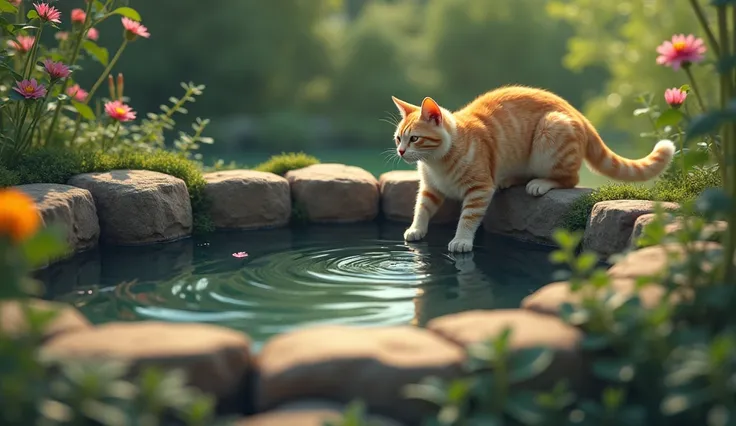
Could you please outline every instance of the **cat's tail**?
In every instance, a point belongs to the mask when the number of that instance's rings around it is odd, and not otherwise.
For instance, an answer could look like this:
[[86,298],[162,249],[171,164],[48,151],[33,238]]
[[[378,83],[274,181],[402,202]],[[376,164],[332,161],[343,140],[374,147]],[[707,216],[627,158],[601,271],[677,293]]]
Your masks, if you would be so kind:
[[670,140],[663,140],[658,142],[650,154],[643,158],[634,160],[622,157],[611,150],[604,142],[592,125],[588,123],[587,130],[588,136],[585,160],[593,171],[619,181],[636,182],[647,181],[661,174],[669,165],[675,153],[675,145]]

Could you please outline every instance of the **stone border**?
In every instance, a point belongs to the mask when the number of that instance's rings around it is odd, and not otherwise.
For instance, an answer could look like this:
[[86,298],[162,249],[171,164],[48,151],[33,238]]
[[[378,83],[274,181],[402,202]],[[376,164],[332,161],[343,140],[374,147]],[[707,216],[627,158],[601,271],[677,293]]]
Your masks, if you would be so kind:
[[[44,336],[42,355],[62,359],[112,359],[129,361],[136,371],[149,365],[182,369],[187,375],[189,384],[217,396],[221,412],[246,415],[237,425],[318,424],[323,419],[338,416],[347,403],[355,399],[364,400],[378,425],[414,425],[435,410],[429,404],[403,399],[401,389],[428,376],[460,378],[467,345],[497,336],[508,325],[514,332],[510,345],[512,354],[542,345],[553,349],[553,362],[543,374],[518,385],[526,389],[545,390],[559,379],[567,378],[577,392],[585,392],[594,384],[580,366],[590,362],[582,352],[583,332],[558,318],[561,304],[578,302],[565,281],[546,285],[525,299],[519,309],[468,311],[436,318],[423,329],[410,326],[382,327],[315,326],[296,330],[268,339],[259,355],[252,352],[249,336],[219,326],[154,322],[116,322],[94,327],[74,308],[61,304],[34,300],[33,305],[41,309],[61,307],[63,312]],[[393,171],[376,178],[360,168],[335,164],[320,164],[288,172],[284,178],[270,173],[240,170],[206,174],[206,193],[213,203],[211,215],[218,229],[263,229],[289,226],[292,209],[297,205],[307,222],[336,224],[383,219],[409,223],[419,182],[416,172]],[[130,170],[74,176],[66,185],[35,184],[18,187],[36,199],[45,223],[62,223],[69,229],[68,240],[78,252],[98,244],[133,245],[173,241],[191,235],[192,217],[188,191],[181,179],[155,172]],[[630,251],[624,259],[609,270],[615,292],[631,295],[635,288],[634,276],[665,266],[665,250],[658,246],[637,250],[632,245],[652,216],[654,202],[625,200],[596,203],[586,227],[583,246],[604,255]],[[484,230],[538,243],[551,244],[552,232],[575,200],[592,189],[553,190],[539,198],[528,196],[520,186],[498,192],[484,220]],[[22,335],[28,329],[15,302],[0,304],[0,325],[13,336]],[[459,217],[459,204],[449,202],[433,222],[452,223]],[[651,284],[641,294],[643,305],[650,306],[662,298],[663,289]],[[664,204],[666,210],[677,210],[677,204]],[[704,249],[717,248],[717,243],[706,243]]]
[[[283,177],[271,173],[248,170],[233,170],[206,174],[205,196],[211,201],[210,215],[217,229],[263,229],[289,226],[294,208],[298,210],[302,220],[313,223],[350,223],[382,219],[406,223],[411,221],[419,180],[416,171],[395,171],[384,173],[378,178],[358,167],[327,163],[290,171]],[[68,240],[76,253],[91,248],[99,243],[113,245],[137,245],[168,242],[190,236],[192,229],[192,211],[188,192],[183,180],[162,173],[138,170],[115,170],[110,172],[85,174],[72,177],[66,185],[37,184],[18,186],[35,199],[45,223],[61,223],[68,228]],[[552,234],[577,198],[593,192],[588,188],[553,190],[541,197],[528,196],[521,185],[498,191],[483,222],[484,231],[542,244],[553,244]],[[654,212],[655,203],[649,201],[619,200],[599,202],[595,205],[586,226],[583,247],[604,256],[627,251],[641,231],[641,224],[637,225],[638,218]],[[449,200],[433,219],[433,223],[454,224],[460,216],[460,203]],[[663,203],[666,210],[676,210],[679,206],[673,203]]]

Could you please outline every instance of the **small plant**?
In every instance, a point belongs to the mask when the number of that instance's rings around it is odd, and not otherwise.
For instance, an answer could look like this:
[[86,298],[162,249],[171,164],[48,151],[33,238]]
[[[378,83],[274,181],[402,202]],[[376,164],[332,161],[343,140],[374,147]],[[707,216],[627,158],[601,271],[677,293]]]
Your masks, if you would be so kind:
[[284,175],[289,171],[298,169],[320,163],[320,161],[315,157],[306,154],[302,152],[296,153],[281,153],[283,154],[273,156],[265,162],[254,167],[254,170],[274,173],[278,175]]

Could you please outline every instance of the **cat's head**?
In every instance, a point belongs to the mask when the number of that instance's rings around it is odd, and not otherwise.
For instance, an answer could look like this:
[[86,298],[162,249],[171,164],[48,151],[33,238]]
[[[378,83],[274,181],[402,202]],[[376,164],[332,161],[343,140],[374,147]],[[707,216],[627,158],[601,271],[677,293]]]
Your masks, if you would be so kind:
[[398,124],[394,136],[394,141],[398,155],[407,163],[415,163],[421,160],[437,159],[443,156],[449,148],[451,143],[451,137],[450,130],[453,125],[453,118],[451,113],[437,104],[434,100],[428,97],[423,100],[421,106],[416,106],[392,96],[393,101],[400,113],[402,118]]

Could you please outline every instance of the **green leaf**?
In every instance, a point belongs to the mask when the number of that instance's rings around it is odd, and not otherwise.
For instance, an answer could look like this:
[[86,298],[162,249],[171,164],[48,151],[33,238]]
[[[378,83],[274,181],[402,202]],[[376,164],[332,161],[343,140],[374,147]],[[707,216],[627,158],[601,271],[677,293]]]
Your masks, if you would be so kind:
[[525,381],[535,377],[542,373],[551,365],[554,358],[554,352],[546,348],[530,348],[515,352],[511,359],[511,366],[508,378],[510,383],[517,383]]
[[577,258],[576,262],[577,270],[579,271],[586,272],[593,268],[597,264],[598,260],[598,256],[591,252],[584,252]]
[[736,4],[736,0],[711,0],[710,4],[717,7],[719,6],[723,6],[732,5]]
[[104,66],[107,66],[109,61],[109,54],[107,49],[103,47],[99,46],[91,40],[85,40],[82,45],[86,52],[93,57]]
[[608,336],[601,334],[587,334],[581,342],[581,348],[585,350],[592,351],[598,351],[607,348],[609,345],[609,340]]
[[709,219],[715,219],[725,216],[733,207],[733,202],[725,191],[721,188],[708,188],[703,191],[696,201],[695,205],[697,210]]
[[34,9],[32,9],[28,11],[27,16],[28,19],[31,20],[39,18],[39,16],[36,10]]
[[689,94],[691,90],[690,86],[688,84],[684,84],[680,87],[680,91],[684,92]]
[[3,13],[10,13],[12,14],[17,13],[18,9],[7,0],[0,0],[0,12]]
[[656,122],[656,128],[662,128],[668,126],[675,126],[681,122],[684,118],[684,114],[680,110],[676,109],[668,109],[662,113],[659,117]]
[[593,371],[596,376],[600,378],[614,382],[628,382],[634,377],[635,371],[633,364],[626,359],[611,358],[607,359],[599,359],[593,363]]
[[27,261],[34,268],[42,266],[50,260],[58,258],[66,254],[70,250],[66,241],[64,229],[56,226],[52,226],[42,230],[29,239],[24,242],[21,247]]
[[89,106],[79,102],[72,100],[71,103],[78,113],[84,118],[91,121],[96,119],[95,115],[93,111]]
[[135,9],[128,7],[120,7],[110,12],[113,14],[118,14],[129,18],[136,21],[140,21],[142,20],[140,15]]
[[536,401],[536,395],[530,391],[519,391],[510,395],[506,402],[505,411],[512,417],[524,425],[536,425],[542,423],[545,418],[545,412]]
[[713,112],[705,113],[697,116],[692,119],[686,131],[686,141],[689,141],[699,136],[710,134],[717,132],[727,117],[725,113],[721,111],[715,111]]
[[642,115],[647,114],[653,110],[649,107],[645,107],[647,108],[639,108],[634,110],[633,114],[634,116],[638,116]]

